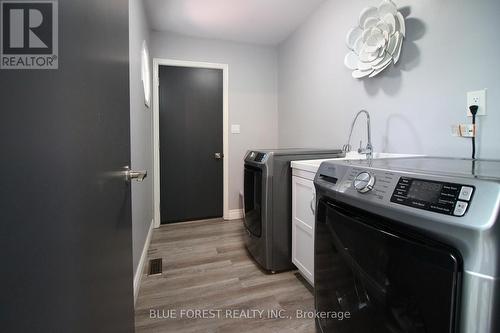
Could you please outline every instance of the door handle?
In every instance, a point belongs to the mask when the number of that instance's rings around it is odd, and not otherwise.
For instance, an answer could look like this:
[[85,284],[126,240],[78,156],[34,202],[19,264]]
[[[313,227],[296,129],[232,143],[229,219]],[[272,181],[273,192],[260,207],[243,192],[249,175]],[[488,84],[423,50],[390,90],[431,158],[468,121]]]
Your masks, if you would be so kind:
[[310,202],[310,208],[313,215],[315,215],[316,198],[316,194],[314,192]]
[[124,172],[125,176],[125,180],[128,182],[132,182],[130,181],[134,180],[138,182],[142,182],[147,176],[147,171],[145,170],[135,171],[131,170],[129,166],[125,166],[124,168],[125,170]]
[[224,157],[223,153],[217,152],[218,153],[214,153],[214,158],[218,160],[223,158]]

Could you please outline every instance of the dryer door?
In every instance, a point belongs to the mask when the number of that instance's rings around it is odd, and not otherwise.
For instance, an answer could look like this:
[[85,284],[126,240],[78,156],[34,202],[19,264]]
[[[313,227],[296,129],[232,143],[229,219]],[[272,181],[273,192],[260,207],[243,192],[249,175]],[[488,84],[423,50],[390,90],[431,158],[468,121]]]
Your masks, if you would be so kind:
[[262,231],[262,170],[258,168],[249,165],[245,165],[244,170],[244,221],[246,229],[255,237],[261,237]]
[[[413,332],[440,333],[456,331],[456,319],[457,299],[461,273],[461,261],[457,253],[444,245],[425,238],[411,230],[403,228],[401,224],[361,210],[321,199],[318,204],[318,209],[315,233],[315,294],[316,310],[322,312],[330,311],[343,313],[335,319],[331,316],[317,321],[323,332],[343,333],[348,332],[384,332],[399,333]],[[347,311],[350,318],[346,319]]]

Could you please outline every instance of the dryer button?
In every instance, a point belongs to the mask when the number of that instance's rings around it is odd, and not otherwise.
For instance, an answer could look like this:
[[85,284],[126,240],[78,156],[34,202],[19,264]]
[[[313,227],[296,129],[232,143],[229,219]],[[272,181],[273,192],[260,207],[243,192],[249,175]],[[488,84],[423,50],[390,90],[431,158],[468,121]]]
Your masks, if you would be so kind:
[[463,201],[457,201],[453,214],[456,216],[463,216],[465,213],[468,206],[468,203]]
[[463,200],[469,201],[471,197],[473,192],[473,188],[468,186],[462,186],[459,194],[458,199]]

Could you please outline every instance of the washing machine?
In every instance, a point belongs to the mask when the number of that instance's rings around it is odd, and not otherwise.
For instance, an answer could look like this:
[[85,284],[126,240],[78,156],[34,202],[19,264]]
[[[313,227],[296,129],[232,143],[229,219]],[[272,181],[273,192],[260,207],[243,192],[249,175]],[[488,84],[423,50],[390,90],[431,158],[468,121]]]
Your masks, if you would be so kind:
[[315,317],[318,331],[325,333],[368,332],[487,333],[500,332],[500,232],[499,228],[500,192],[500,161],[425,157],[396,159],[326,162],[321,164],[315,178],[317,205],[315,236],[315,303],[317,312],[327,315]]

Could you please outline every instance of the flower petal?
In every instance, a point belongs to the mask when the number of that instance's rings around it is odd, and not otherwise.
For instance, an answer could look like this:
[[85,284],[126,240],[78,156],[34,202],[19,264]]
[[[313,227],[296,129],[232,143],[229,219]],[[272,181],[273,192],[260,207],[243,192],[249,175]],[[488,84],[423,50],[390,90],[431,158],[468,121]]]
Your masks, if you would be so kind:
[[363,46],[363,42],[362,37],[359,37],[354,43],[354,47],[353,51],[358,55],[359,55]]
[[391,62],[388,62],[386,65],[375,70],[369,75],[370,78],[375,76],[379,74],[379,73],[383,71],[388,67],[390,66]]
[[371,32],[372,29],[365,29],[367,30],[363,30],[362,35],[362,41],[365,42],[368,38],[370,36]]
[[395,34],[391,36],[388,44],[387,51],[390,55],[394,55],[398,42],[399,37],[400,39],[400,34],[401,33],[397,32]]
[[[371,34],[365,42],[365,44],[369,46],[373,46],[377,47],[378,43],[380,39],[382,39],[384,38],[380,36],[382,35],[375,34]],[[373,50],[374,51],[369,51],[371,52],[375,51]]]
[[396,20],[393,14],[388,13],[390,14],[386,14],[382,19],[389,27],[391,32],[390,31],[390,35],[394,33],[396,30]]
[[379,44],[379,42],[383,42],[385,39],[385,38],[382,31],[380,29],[376,28],[371,28],[369,31],[369,33],[365,35],[362,36],[366,38],[365,40],[364,38],[364,42],[368,44],[373,45]]
[[366,19],[363,27],[365,28],[363,29],[367,29],[377,26],[375,25],[379,22],[379,18],[374,17],[370,17]]
[[403,38],[401,37],[400,37],[397,44],[396,49],[393,56],[394,60],[394,64],[395,64],[399,61],[401,53],[402,45]]
[[397,12],[396,16],[398,24],[398,31],[405,37],[406,32],[405,25],[405,21],[403,15],[399,12]]
[[359,69],[361,71],[366,71],[372,69],[373,69],[371,64],[370,62],[366,62],[358,61],[357,65],[357,69]]
[[391,34],[391,30],[389,25],[385,22],[383,21],[379,21],[375,26],[383,32],[385,32],[390,35]]
[[378,58],[373,61],[369,63],[371,67],[377,66],[378,65],[383,61],[385,60],[385,53],[382,53],[382,55],[378,57]]
[[359,55],[359,60],[363,62],[370,62],[375,60],[378,56],[378,52],[373,53],[367,51],[362,48],[362,49]]
[[387,64],[392,62],[392,56],[387,53],[385,53],[385,54],[382,61],[378,64],[373,66],[374,69],[376,70],[386,66]]
[[378,55],[378,51],[380,47],[377,44],[373,45],[372,45],[365,43],[363,46],[364,51],[370,53],[377,53]]
[[378,9],[378,13],[380,17],[384,17],[385,15],[389,13],[393,15],[395,15],[397,11],[397,7],[393,2],[389,0],[385,0],[379,5]]
[[361,38],[362,30],[358,27],[352,27],[348,32],[346,38],[346,43],[350,50],[354,49],[354,43],[360,36]]
[[380,38],[377,42],[378,49],[379,48],[385,47],[386,43],[386,41],[385,36],[382,36],[382,38]]
[[362,10],[362,11],[359,18],[359,25],[360,27],[364,27],[365,23],[366,20],[371,17],[378,17],[378,9],[375,7],[367,7]]
[[364,71],[356,70],[352,72],[352,77],[358,79],[368,76],[373,72],[373,69],[370,70],[366,71]]
[[386,52],[386,47],[384,46],[385,47],[381,47],[379,50],[378,56],[379,58],[383,58]]
[[350,53],[347,53],[344,59],[344,63],[346,67],[352,70],[354,70],[358,68],[357,66],[359,59],[357,55],[353,52],[348,52]]

